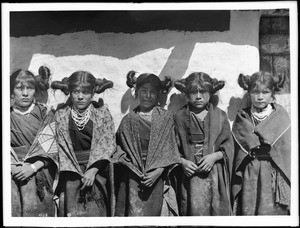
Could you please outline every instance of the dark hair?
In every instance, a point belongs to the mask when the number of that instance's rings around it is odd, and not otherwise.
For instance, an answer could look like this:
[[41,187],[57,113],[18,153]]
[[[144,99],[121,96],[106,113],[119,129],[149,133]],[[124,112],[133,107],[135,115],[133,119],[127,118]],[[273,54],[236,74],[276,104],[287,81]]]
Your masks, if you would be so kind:
[[284,74],[280,74],[274,77],[271,73],[263,71],[258,71],[250,76],[246,75],[245,75],[241,73],[238,78],[238,82],[239,86],[250,93],[255,90],[259,88],[262,85],[266,85],[266,87],[272,91],[272,95],[274,95],[274,93],[279,91],[284,87],[284,83],[286,78]]
[[43,66],[42,65],[39,69],[39,74],[35,76],[34,75],[31,71],[19,69],[13,72],[10,77],[10,94],[12,94],[15,86],[17,84],[20,82],[23,83],[27,83],[33,86],[34,86],[36,91],[47,91],[48,88],[49,90],[49,83],[50,71],[47,67]]
[[204,91],[209,92],[211,95],[215,93],[224,87],[225,83],[222,79],[220,81],[215,78],[211,78],[208,74],[201,72],[195,72],[190,74],[187,78],[175,81],[174,85],[176,89],[183,93],[187,94],[191,93],[200,89]]
[[51,73],[48,67],[44,66],[41,66],[38,71],[38,75],[35,76],[35,81],[36,79],[37,86],[39,90],[45,91],[49,89],[49,81]]
[[142,85],[146,83],[151,83],[152,86],[158,91],[165,94],[166,92],[167,94],[172,86],[172,81],[170,77],[166,76],[165,75],[165,80],[161,81],[157,75],[150,73],[144,73],[140,75],[137,77],[135,76],[136,72],[134,71],[129,71],[127,74],[127,78],[126,83],[128,87],[132,88],[134,87],[136,91],[137,92]]
[[90,72],[84,71],[75,71],[70,77],[66,77],[61,80],[63,81],[53,81],[51,85],[52,90],[53,89],[60,89],[66,95],[67,95],[79,86],[86,90],[91,92],[92,93],[101,93],[105,91],[106,89],[114,87],[113,86],[113,82],[105,79],[105,78],[102,79],[98,78],[96,79]]

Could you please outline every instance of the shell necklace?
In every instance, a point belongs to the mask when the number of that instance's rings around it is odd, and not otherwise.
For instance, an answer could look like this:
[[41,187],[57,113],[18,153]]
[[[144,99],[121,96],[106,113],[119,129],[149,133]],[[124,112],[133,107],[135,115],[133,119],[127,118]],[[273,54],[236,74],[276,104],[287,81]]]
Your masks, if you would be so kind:
[[73,119],[77,127],[80,131],[84,129],[86,125],[90,118],[91,112],[91,104],[90,104],[87,109],[83,112],[80,113],[74,106],[72,107],[71,112],[72,119]]

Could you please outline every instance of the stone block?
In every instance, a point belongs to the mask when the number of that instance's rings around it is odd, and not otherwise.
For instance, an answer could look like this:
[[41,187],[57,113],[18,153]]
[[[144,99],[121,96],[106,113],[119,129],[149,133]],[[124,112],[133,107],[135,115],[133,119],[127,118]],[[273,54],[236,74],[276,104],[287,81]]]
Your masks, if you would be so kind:
[[262,34],[269,34],[271,31],[271,21],[270,17],[261,17],[260,22],[259,29],[259,33]]
[[284,33],[288,34],[289,32],[289,17],[273,17],[271,18],[270,19],[271,23],[271,27],[272,33]]
[[289,35],[287,34],[271,34],[269,35],[264,35],[260,36],[260,41],[259,47],[260,45],[260,50],[261,54],[289,54],[290,47],[289,42]]
[[272,56],[270,55],[261,55],[260,58],[260,70],[262,71],[266,71],[272,73],[273,73],[272,64]]

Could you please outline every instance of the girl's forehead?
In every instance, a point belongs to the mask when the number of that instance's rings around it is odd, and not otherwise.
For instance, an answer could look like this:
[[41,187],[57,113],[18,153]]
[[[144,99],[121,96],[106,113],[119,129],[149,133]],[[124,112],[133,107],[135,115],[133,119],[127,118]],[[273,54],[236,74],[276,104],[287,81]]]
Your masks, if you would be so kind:
[[257,83],[253,88],[252,90],[260,91],[265,90],[271,90],[271,88],[269,88],[267,84],[263,83]]
[[74,90],[82,92],[84,91],[88,91],[92,90],[90,86],[86,85],[79,85],[75,87],[74,86]]
[[16,81],[15,87],[23,86],[22,87],[34,86],[34,83],[31,82],[27,80],[22,79],[24,80],[21,80],[17,82]]
[[155,89],[156,91],[156,88],[152,83],[148,82],[143,84],[142,84],[140,88],[149,89]]
[[190,88],[190,90],[195,91],[204,91],[205,89],[205,87],[199,84],[195,84],[197,83],[193,84],[192,84]]

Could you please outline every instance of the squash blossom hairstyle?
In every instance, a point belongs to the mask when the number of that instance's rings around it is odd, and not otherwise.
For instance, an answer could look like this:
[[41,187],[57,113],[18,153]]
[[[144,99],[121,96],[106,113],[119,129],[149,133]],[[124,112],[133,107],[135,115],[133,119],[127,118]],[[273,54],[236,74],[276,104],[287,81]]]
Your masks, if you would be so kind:
[[209,92],[211,96],[224,87],[225,83],[222,79],[220,81],[215,78],[211,78],[208,74],[201,72],[196,72],[192,73],[186,78],[175,81],[174,85],[176,89],[183,93],[187,95],[198,91]]
[[172,81],[170,77],[166,76],[165,79],[166,80],[161,81],[157,75],[149,73],[144,73],[140,75],[137,77],[135,76],[136,72],[134,71],[129,71],[127,74],[127,79],[126,83],[129,88],[135,88],[135,92],[137,92],[141,87],[143,85],[146,83],[150,83],[157,91],[163,93],[163,94],[168,93],[170,89],[172,86]]
[[271,73],[263,71],[259,71],[249,76],[250,75],[245,75],[241,73],[238,78],[238,85],[249,93],[251,93],[254,91],[259,91],[261,86],[263,85],[267,88],[272,92],[272,96],[275,100],[274,94],[279,91],[284,87],[284,83],[286,79],[286,78],[284,74],[280,74],[277,76],[273,76]]
[[51,88],[55,90],[58,89],[62,91],[65,95],[67,95],[73,91],[78,87],[82,88],[82,89],[91,93],[97,93],[99,94],[105,91],[105,90],[113,87],[113,82],[104,78],[103,79],[97,78],[94,77],[90,72],[84,71],[75,71],[70,77],[66,77],[64,78],[60,81],[53,81],[51,85]]

